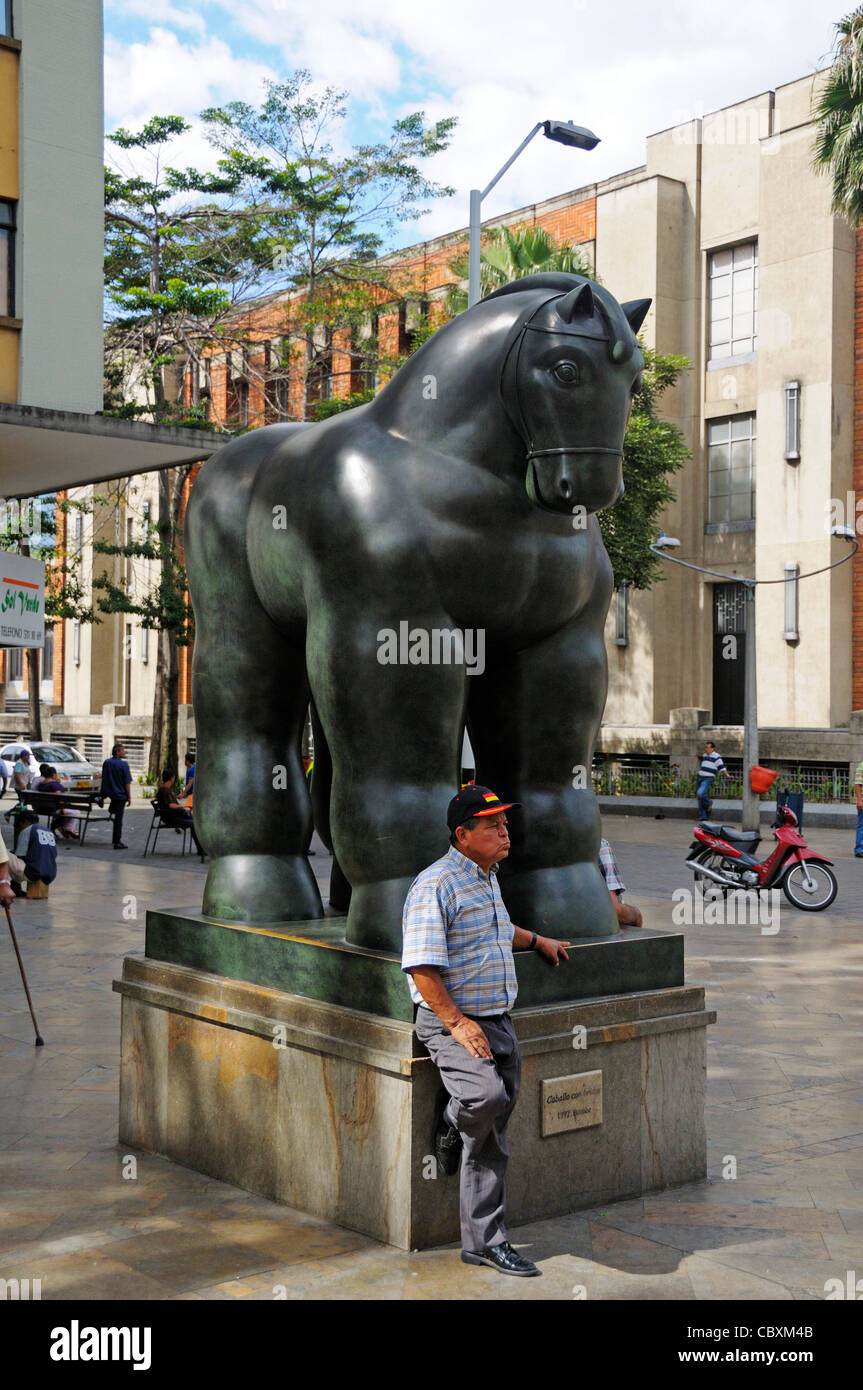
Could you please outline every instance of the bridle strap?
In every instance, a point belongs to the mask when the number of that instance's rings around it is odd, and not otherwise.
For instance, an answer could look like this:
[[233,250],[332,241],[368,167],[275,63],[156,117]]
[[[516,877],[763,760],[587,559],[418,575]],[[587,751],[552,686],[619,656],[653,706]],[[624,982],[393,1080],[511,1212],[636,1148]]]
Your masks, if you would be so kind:
[[574,446],[572,447],[561,447],[537,450],[529,449],[526,456],[528,459],[555,455],[566,455],[583,453],[600,454],[609,454],[620,457],[621,450],[606,447],[590,446]]

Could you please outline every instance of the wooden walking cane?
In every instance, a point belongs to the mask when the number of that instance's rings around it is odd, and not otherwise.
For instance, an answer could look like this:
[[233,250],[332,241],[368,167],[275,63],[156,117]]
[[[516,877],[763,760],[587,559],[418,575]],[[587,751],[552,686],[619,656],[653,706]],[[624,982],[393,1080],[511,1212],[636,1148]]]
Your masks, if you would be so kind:
[[11,914],[8,905],[4,904],[4,908],[25,991],[36,1036],[35,1046],[44,1046],[44,1040],[40,1034],[22,960],[13,925]]

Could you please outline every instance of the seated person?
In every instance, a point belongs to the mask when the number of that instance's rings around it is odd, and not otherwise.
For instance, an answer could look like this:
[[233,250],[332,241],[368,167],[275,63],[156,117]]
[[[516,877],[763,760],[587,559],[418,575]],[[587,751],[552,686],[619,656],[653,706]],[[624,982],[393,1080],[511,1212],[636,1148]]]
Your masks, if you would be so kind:
[[56,878],[56,840],[52,832],[41,827],[36,813],[27,808],[19,818],[20,833],[17,845],[17,852],[5,852],[8,858],[10,876],[14,890],[20,896],[26,896],[26,883],[40,881],[49,884]]
[[[51,822],[51,829],[59,833],[64,839],[71,840],[78,839],[78,823],[80,815],[78,810],[61,805]],[[58,778],[55,767],[43,762],[40,766],[40,775],[31,785],[30,790],[48,793],[61,794],[66,790]]]
[[623,926],[642,927],[643,923],[642,914],[638,908],[624,903],[622,897],[625,887],[612,847],[606,839],[600,839],[599,866],[610,893],[619,925]]
[[164,769],[161,774],[162,780],[157,796],[157,800],[162,821],[167,825],[179,829],[186,827],[190,829],[192,838],[198,852],[202,857],[204,853],[196,834],[191,812],[180,804],[173,790],[174,776],[170,769]]
[[185,783],[182,795],[180,799],[182,804],[190,808],[193,804],[196,764],[194,755],[190,753],[185,753]]

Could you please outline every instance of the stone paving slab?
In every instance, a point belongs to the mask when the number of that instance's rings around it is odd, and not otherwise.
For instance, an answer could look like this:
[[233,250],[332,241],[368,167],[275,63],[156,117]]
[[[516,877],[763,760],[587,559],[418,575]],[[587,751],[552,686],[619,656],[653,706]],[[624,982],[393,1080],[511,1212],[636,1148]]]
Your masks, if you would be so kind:
[[[43,1299],[230,1301],[273,1299],[346,1301],[468,1299],[536,1302],[573,1299],[643,1301],[823,1299],[825,1281],[863,1268],[863,1055],[859,1045],[863,995],[863,863],[853,861],[853,836],[839,830],[808,830],[809,838],[836,861],[840,894],[829,912],[809,915],[781,906],[779,933],[764,937],[757,926],[681,926],[687,940],[687,983],[707,986],[707,1006],[718,1010],[718,1023],[708,1031],[709,1180],[513,1230],[513,1241],[542,1266],[541,1280],[513,1280],[462,1264],[452,1248],[407,1254],[144,1153],[128,1154],[117,1145],[119,1000],[110,988],[126,953],[142,953],[146,907],[184,907],[199,900],[206,868],[161,836],[158,855],[142,859],[149,809],[127,813],[129,851],[115,853],[104,843],[62,847],[58,879],[47,900],[15,904],[16,927],[46,1047],[34,1049],[31,1024],[2,916],[0,956],[0,1277],[43,1278]],[[608,829],[649,928],[670,928],[673,889],[692,886],[683,860],[690,837],[685,825],[616,816]],[[311,862],[322,885],[328,880],[329,860],[322,848]]]

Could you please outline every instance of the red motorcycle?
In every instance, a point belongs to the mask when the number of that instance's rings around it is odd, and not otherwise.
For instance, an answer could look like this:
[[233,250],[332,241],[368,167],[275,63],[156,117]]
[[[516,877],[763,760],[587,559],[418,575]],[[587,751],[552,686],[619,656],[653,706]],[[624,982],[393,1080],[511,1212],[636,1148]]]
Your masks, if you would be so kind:
[[743,831],[717,823],[701,822],[693,828],[695,837],[686,861],[703,889],[712,881],[721,886],[723,890],[738,889],[761,891],[780,886],[791,904],[804,911],[818,911],[828,907],[836,897],[838,887],[831,860],[809,850],[797,826],[797,817],[788,806],[781,806],[774,824],[776,847],[768,857],[760,861],[754,856],[761,837],[757,831]]

